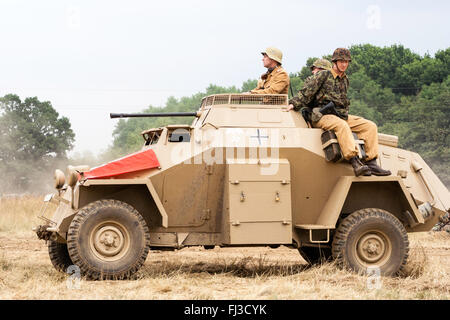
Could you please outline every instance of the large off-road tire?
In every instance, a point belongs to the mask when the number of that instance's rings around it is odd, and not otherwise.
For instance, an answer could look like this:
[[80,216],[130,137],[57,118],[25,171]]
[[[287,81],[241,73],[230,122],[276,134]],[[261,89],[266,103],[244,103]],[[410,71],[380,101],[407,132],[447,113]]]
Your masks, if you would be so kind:
[[83,208],[76,214],[69,227],[67,241],[69,254],[72,260],[80,269],[81,275],[93,280],[122,279],[130,278],[144,263],[149,252],[150,240],[149,230],[142,216],[131,206],[123,202],[115,200],[99,200]]
[[331,248],[327,247],[310,247],[304,246],[298,249],[298,250],[303,259],[305,259],[308,263],[313,265],[331,260],[332,257]]
[[380,209],[371,208],[356,211],[344,219],[339,225],[334,236],[332,246],[332,254],[338,264],[351,269],[359,273],[371,273],[374,268],[378,268],[381,275],[389,276],[398,274],[404,267],[407,261],[409,249],[409,243],[407,233],[401,222],[394,216],[388,212]]
[[55,269],[61,272],[67,272],[67,268],[71,265],[73,265],[73,263],[68,252],[67,244],[65,243],[60,243],[55,241],[49,240],[48,243],[48,250],[50,259]]

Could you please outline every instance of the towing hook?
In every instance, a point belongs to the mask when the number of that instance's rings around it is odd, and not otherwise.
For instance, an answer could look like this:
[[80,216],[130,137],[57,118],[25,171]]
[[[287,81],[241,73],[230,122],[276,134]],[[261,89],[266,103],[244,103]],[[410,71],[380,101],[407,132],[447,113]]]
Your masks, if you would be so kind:
[[36,232],[38,238],[46,241],[51,239],[52,237],[53,232],[48,231],[47,228],[50,226],[46,225],[40,225],[32,229]]

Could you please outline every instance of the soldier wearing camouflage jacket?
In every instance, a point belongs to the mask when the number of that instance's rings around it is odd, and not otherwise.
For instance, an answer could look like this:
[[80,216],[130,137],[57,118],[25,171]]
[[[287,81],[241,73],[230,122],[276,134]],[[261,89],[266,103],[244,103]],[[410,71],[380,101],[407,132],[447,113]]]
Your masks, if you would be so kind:
[[[376,160],[378,156],[378,133],[376,123],[358,116],[349,115],[349,110],[350,102],[347,96],[347,91],[349,87],[349,81],[345,73],[351,60],[351,56],[349,50],[345,48],[337,48],[334,52],[332,58],[333,64],[331,69],[318,72],[306,81],[303,88],[299,91],[298,96],[289,101],[288,111],[292,109],[303,112],[305,108],[312,108],[312,113],[311,118],[313,127],[325,130],[331,130],[335,133],[344,158],[351,163],[356,176],[364,175],[368,176],[373,175],[384,176],[392,174],[389,170],[384,170],[378,165]],[[365,144],[367,157],[361,161],[358,157],[358,151],[353,136],[352,131],[358,135],[358,138],[364,140]],[[319,110],[330,102],[333,102],[335,106],[335,113],[331,114],[322,114]]]
[[335,105],[339,115],[342,119],[347,120],[348,118],[348,113],[350,102],[347,96],[347,92],[349,85],[349,80],[345,74],[341,77],[332,69],[330,70],[322,70],[311,76],[305,81],[303,88],[299,91],[298,95],[288,102],[294,106],[294,110],[298,111],[303,107],[314,105],[314,107],[321,107],[332,101]]

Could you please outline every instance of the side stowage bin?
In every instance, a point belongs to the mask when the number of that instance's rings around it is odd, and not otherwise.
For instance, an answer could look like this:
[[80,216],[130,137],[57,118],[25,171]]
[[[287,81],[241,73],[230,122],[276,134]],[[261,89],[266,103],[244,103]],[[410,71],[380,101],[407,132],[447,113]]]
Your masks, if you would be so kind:
[[[230,244],[287,244],[292,243],[292,224],[290,174],[289,162],[284,159],[277,159],[268,164],[246,163],[232,163],[227,160],[227,182],[228,196],[227,211],[228,238],[226,242]],[[268,170],[266,175],[264,169]],[[269,166],[273,167],[269,171]]]

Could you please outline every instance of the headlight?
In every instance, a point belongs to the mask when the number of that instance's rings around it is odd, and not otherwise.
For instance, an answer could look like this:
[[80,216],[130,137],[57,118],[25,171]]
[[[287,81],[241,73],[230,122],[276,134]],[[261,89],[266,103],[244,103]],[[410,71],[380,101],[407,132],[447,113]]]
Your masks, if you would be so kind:
[[78,173],[73,166],[69,165],[67,168],[67,170],[68,182],[67,182],[69,186],[73,188],[77,182],[78,180]]
[[61,170],[57,169],[56,168],[54,175],[55,182],[54,185],[56,189],[59,189],[63,187],[65,183],[65,178],[64,174]]
[[73,166],[69,165],[67,168],[67,177],[68,181],[67,182],[69,186],[73,188],[76,184],[80,177],[80,174],[78,173],[82,172],[89,171],[89,166]]

